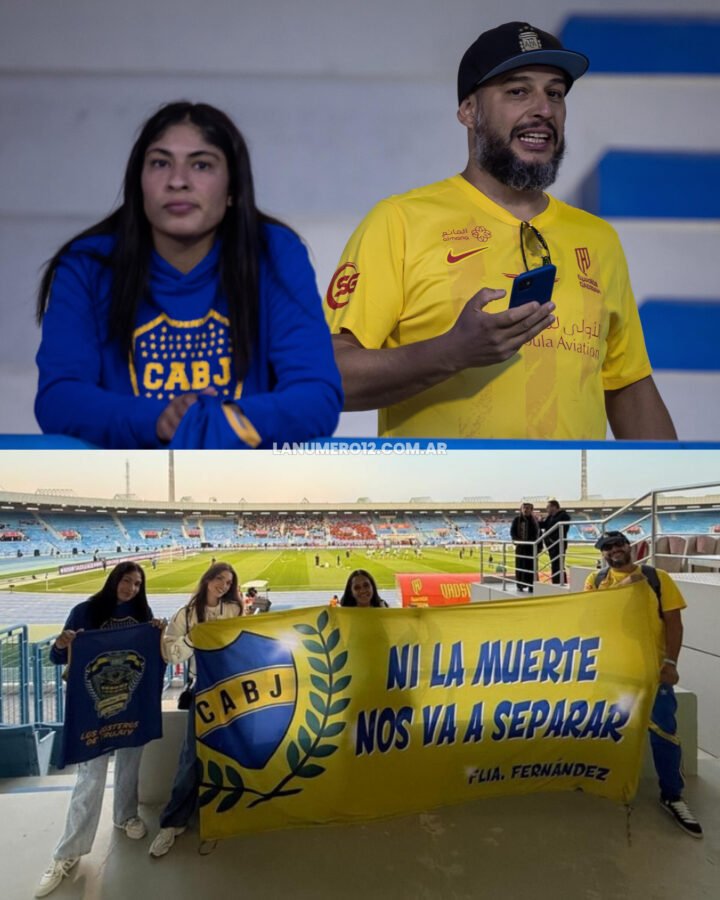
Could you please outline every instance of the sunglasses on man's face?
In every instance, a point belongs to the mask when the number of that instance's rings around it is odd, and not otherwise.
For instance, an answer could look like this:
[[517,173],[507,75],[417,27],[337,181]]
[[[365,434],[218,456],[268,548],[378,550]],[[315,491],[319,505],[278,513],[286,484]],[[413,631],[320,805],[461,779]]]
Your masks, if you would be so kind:
[[610,543],[603,545],[603,551],[607,552],[618,548],[624,548],[628,546],[625,542],[621,541],[617,541]]

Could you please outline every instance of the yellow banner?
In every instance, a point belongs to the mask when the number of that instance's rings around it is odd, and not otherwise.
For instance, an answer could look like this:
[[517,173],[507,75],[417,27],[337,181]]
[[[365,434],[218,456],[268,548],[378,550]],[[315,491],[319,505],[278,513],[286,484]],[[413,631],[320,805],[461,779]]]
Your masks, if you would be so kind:
[[203,624],[192,631],[198,667],[197,748],[202,767],[201,830],[203,839],[221,838],[244,832],[318,823],[345,822],[416,811],[473,798],[552,790],[581,790],[627,802],[635,793],[658,674],[656,636],[660,626],[655,595],[645,582],[608,591],[430,609],[313,608]]

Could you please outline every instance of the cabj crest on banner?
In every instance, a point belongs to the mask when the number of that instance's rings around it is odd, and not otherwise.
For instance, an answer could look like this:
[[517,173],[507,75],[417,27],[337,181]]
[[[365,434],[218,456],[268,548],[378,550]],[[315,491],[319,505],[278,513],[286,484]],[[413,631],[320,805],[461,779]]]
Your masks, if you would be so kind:
[[[227,756],[246,769],[264,769],[285,738],[297,706],[297,676],[293,652],[279,640],[244,631],[221,651],[198,653],[198,685],[210,683],[196,694],[196,724],[198,743]],[[300,793],[302,781],[322,775],[325,769],[320,761],[336,752],[338,745],[332,742],[346,727],[346,722],[334,721],[347,707],[350,699],[340,696],[349,686],[352,676],[339,674],[347,664],[348,652],[334,653],[341,636],[338,628],[328,630],[329,615],[322,611],[315,626],[303,623],[295,625],[311,671],[308,698],[312,709],[305,709],[305,724],[301,724],[286,746],[284,760],[286,770],[271,789],[259,790],[232,764],[221,765],[212,758],[207,758],[200,800],[201,807],[214,806],[218,814],[229,810],[241,801],[249,808],[274,799]],[[237,673],[227,678],[228,668]]]

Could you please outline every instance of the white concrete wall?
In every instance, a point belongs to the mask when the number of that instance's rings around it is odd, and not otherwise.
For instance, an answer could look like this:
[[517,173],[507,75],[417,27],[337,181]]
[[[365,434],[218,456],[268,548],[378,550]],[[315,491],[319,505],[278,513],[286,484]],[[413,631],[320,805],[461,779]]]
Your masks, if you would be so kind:
[[684,632],[682,653],[679,662],[680,685],[698,695],[698,747],[715,756],[720,756],[720,584],[717,577],[697,575],[673,575],[687,603],[687,608],[683,613]]
[[[298,228],[308,238],[323,293],[345,240],[363,213],[382,196],[453,174],[464,165],[465,135],[456,121],[455,77],[460,56],[480,31],[513,16],[557,32],[569,11],[677,11],[675,0],[638,0],[629,9],[625,0],[609,0],[590,6],[557,0],[515,2],[511,13],[500,0],[488,0],[481,8],[470,0],[439,4],[424,0],[353,3],[342,0],[268,0],[260,5],[241,0],[126,0],[121,4],[98,0],[4,0],[0,30],[0,107],[3,125],[0,146],[0,376],[0,432],[36,432],[32,411],[38,333],[33,323],[33,297],[41,265],[65,238],[107,213],[117,198],[124,164],[138,125],[162,102],[183,97],[219,104],[237,121],[250,143],[260,206]],[[569,101],[569,154],[555,193],[572,201],[579,183],[607,145],[717,147],[720,142],[720,119],[707,113],[718,106],[719,83],[710,79],[623,79],[620,98],[617,78],[589,77],[575,85]],[[658,248],[655,233],[623,224],[638,299],[662,286],[705,296],[718,294],[709,267],[718,240],[712,226],[696,226]],[[720,422],[705,415],[717,385],[701,378],[677,388],[672,407],[685,438],[720,438]],[[357,413],[343,419],[340,434],[374,434],[374,415]],[[717,12],[717,0],[695,0],[682,11]],[[684,400],[688,390],[694,399],[689,412]]]

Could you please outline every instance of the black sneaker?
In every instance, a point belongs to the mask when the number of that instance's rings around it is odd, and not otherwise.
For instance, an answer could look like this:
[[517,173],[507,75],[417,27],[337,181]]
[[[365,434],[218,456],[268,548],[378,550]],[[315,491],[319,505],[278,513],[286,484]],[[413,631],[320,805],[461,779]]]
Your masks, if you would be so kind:
[[691,812],[684,800],[680,799],[673,801],[661,798],[660,801],[662,807],[668,811],[680,828],[682,828],[686,833],[695,838],[703,838],[703,833],[702,828]]

